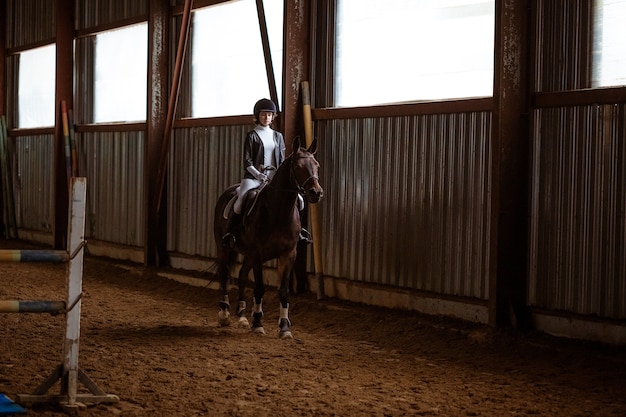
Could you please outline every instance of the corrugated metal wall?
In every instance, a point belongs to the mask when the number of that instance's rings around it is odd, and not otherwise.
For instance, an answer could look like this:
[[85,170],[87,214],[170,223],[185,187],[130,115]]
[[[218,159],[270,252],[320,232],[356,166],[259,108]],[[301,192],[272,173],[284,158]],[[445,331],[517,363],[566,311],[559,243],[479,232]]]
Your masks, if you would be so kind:
[[220,193],[230,185],[239,182],[243,175],[241,158],[243,139],[251,126],[223,126],[216,127],[185,129],[177,129],[173,132],[168,174],[168,237],[167,250],[173,252],[211,257],[216,257],[216,247],[213,238],[213,216],[214,208]]
[[[6,2],[7,12],[6,26],[7,47],[12,48],[17,48],[34,44],[44,41],[54,40],[56,33],[56,9],[55,1],[43,0],[20,0]],[[29,22],[25,26],[24,22]]]
[[626,318],[626,147],[624,143],[626,120],[626,105],[587,106],[536,110],[533,132],[533,151],[530,278],[529,300],[531,305],[551,309],[616,318]]
[[436,293],[484,299],[488,298],[489,216],[488,192],[490,176],[488,165],[488,147],[491,129],[491,114],[483,113],[324,121],[316,124],[316,136],[320,138],[321,148],[318,152],[321,168],[321,180],[326,192],[324,200],[320,204],[322,213],[324,274],[351,280],[429,291]]
[[51,233],[54,220],[54,207],[53,203],[54,181],[53,169],[54,141],[53,135],[38,135],[36,136],[22,136],[15,139],[15,163],[13,167],[13,173],[17,222],[19,228],[42,232]]
[[[539,108],[534,110],[532,127],[531,210],[530,216],[529,285],[529,305],[553,310],[620,319],[626,318],[626,157],[625,104],[568,106],[566,98],[560,98],[564,105],[556,108]],[[535,92],[567,91],[591,87],[590,63],[592,58],[591,36],[593,2],[582,0],[559,2],[536,0],[534,35],[535,45]]]
[[[321,180],[327,194],[320,204],[325,274],[349,280],[486,300],[488,296],[490,171],[488,166],[491,131],[491,113],[473,113],[317,121],[315,134],[320,140]],[[528,305],[554,310],[619,319],[626,317],[626,110],[624,104],[534,109],[532,127],[531,195]],[[241,179],[241,142],[249,126],[176,129],[173,134],[168,181],[168,251],[212,258],[216,252],[212,236],[213,207],[220,191]],[[88,238],[141,247],[145,242],[145,193],[143,181],[145,136],[144,132],[92,133],[78,133],[80,175],[88,176]],[[533,4],[533,87],[536,92],[565,91],[589,87],[589,26],[592,2],[581,0],[562,2],[535,0]],[[48,232],[53,220],[52,135],[15,137],[15,180],[19,227]],[[7,47],[16,48],[54,38],[54,3],[43,0],[12,1],[8,10]],[[77,3],[77,30],[143,16],[147,11],[147,2],[91,0]],[[89,38],[77,42],[77,74],[76,121],[90,123],[91,91],[83,89],[92,82],[92,48]],[[14,101],[17,59],[7,57],[8,105]],[[37,28],[13,26],[13,21],[37,21]],[[178,114],[188,114],[183,99]]]
[[[13,164],[13,174],[17,222],[19,228],[40,232],[50,233],[54,222],[54,178],[53,171],[54,140],[53,135],[34,135],[11,138],[13,152],[11,156]],[[6,2],[7,13],[6,28],[6,48],[21,48],[53,41],[56,35],[55,24],[55,3],[47,0],[22,0]],[[5,63],[7,88],[6,107],[8,128],[17,127],[17,118],[18,96],[17,87],[19,75],[19,54],[7,56]],[[30,22],[26,26],[23,22]]]
[[591,41],[591,29],[593,1],[585,0],[570,0],[564,1],[542,0],[536,0],[535,14],[534,19],[535,43],[534,48],[535,52],[534,91],[548,92],[553,91],[564,91],[589,87],[591,64],[591,55],[588,51]]
[[148,1],[144,0],[82,0],[76,2],[77,8],[76,13],[77,29],[84,29],[119,22],[128,19],[140,16],[147,16],[148,10]]
[[145,132],[126,132],[102,133],[79,133],[76,138],[79,163],[79,176],[87,177],[87,213],[86,230],[87,238],[134,246],[143,246],[145,239],[145,222],[144,157]]

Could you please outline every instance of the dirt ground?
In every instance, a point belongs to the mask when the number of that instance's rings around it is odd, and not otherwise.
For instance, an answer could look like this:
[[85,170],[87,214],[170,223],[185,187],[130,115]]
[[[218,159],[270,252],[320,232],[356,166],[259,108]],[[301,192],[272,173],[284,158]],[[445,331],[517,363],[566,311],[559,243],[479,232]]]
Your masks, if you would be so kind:
[[[136,265],[130,267],[88,257],[84,266],[80,353],[79,366],[105,393],[120,396],[118,403],[93,405],[79,410],[81,416],[338,416],[626,416],[626,349],[558,339],[539,334],[499,330],[444,318],[370,307],[331,299],[319,301],[311,294],[292,296],[291,313],[294,339],[280,341],[277,336],[278,305],[276,289],[269,289],[264,302],[266,335],[261,337],[245,329],[217,327],[217,291],[175,282]],[[30,394],[60,364],[65,317],[46,314],[0,314],[0,392],[15,400],[18,394]],[[0,299],[39,300],[64,300],[66,265],[0,263]],[[57,405],[29,407],[27,415],[45,417],[66,415]],[[0,247],[16,247],[9,242],[1,242]],[[59,393],[56,385],[49,393]],[[233,288],[231,300],[237,299]]]

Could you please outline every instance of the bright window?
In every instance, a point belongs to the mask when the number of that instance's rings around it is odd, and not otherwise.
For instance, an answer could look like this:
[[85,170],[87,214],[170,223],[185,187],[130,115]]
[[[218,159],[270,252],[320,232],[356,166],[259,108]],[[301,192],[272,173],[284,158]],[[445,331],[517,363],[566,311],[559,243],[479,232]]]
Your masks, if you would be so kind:
[[449,0],[427,1],[403,0],[338,0],[335,102],[336,106],[361,106],[397,102],[418,101],[486,96],[493,95],[493,85],[495,6],[494,0]]
[[592,87],[600,87],[626,85],[626,24],[626,0],[595,0],[595,7],[593,64]]
[[18,111],[19,117],[18,124],[20,128],[29,128],[55,126],[55,85],[56,45],[49,45],[20,53],[19,60],[18,101]]
[[[194,12],[193,28],[192,69],[192,117],[214,117],[232,115],[251,114],[255,102],[262,97],[271,97],[265,63],[255,0],[240,0],[207,7]],[[281,94],[283,35],[283,0],[263,0],[273,67],[279,98]]]
[[94,123],[111,122],[145,121],[146,117],[147,99],[147,24],[144,23],[102,33],[96,36],[95,65]]

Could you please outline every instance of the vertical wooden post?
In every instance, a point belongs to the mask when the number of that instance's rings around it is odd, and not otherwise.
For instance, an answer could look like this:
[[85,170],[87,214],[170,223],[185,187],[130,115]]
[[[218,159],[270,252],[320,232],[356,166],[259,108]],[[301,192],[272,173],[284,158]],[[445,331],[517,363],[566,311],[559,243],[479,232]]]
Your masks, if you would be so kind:
[[66,330],[64,349],[63,367],[68,379],[68,404],[73,405],[76,401],[78,378],[78,361],[80,330],[81,304],[83,268],[83,256],[84,250],[80,248],[84,240],[86,201],[86,178],[72,178],[72,191],[69,203],[70,208],[69,212],[68,243],[67,249],[70,254],[76,252],[74,257],[69,259],[68,265],[67,296]]
[[[321,230],[319,220],[319,214],[318,205],[310,205],[312,226],[313,246],[313,252],[316,278],[317,282],[317,300],[325,298],[325,292],[323,272],[322,251],[321,240],[322,242]],[[313,125],[311,117],[310,91],[308,81],[302,81],[302,88],[303,116],[306,142],[307,147],[311,146],[313,139]]]

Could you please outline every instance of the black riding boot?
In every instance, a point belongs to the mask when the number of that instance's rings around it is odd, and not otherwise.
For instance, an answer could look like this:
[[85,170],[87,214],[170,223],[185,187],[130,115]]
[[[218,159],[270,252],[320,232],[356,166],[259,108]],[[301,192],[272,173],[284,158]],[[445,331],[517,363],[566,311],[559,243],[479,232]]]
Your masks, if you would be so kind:
[[304,228],[302,228],[299,235],[299,241],[303,241],[308,244],[308,243],[312,243],[313,241],[312,237],[309,231],[308,231]]
[[238,222],[240,215],[232,211],[227,219],[226,228],[226,233],[222,237],[221,242],[223,247],[229,247],[233,248],[236,241],[235,234],[234,230],[235,226]]

